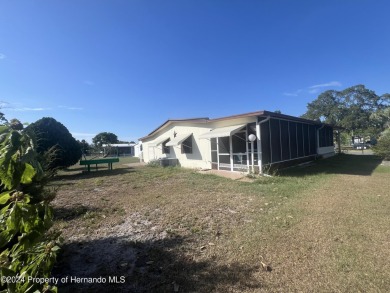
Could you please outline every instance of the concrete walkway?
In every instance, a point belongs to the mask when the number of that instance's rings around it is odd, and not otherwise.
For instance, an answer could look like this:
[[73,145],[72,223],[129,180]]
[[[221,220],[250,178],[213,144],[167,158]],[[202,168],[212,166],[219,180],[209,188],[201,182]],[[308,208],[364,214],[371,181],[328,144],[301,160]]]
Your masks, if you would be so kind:
[[[228,178],[234,180],[240,180],[245,181],[242,179],[244,179],[248,178],[246,177],[247,173],[238,172],[234,172],[221,170],[201,170],[197,172],[203,174],[212,174],[223,177]],[[249,177],[248,179],[250,179]]]

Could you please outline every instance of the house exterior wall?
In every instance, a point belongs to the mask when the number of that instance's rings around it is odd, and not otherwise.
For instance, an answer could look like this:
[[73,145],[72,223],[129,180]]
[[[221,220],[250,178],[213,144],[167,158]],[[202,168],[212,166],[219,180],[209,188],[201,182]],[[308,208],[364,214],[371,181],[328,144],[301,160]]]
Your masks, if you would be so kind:
[[[210,147],[210,142],[207,140],[199,139],[199,135],[211,130],[210,125],[194,125],[183,123],[174,125],[170,125],[149,139],[142,141],[143,149],[143,161],[147,163],[151,161],[160,159],[161,158],[175,158],[179,160],[181,166],[192,168],[209,168],[211,155],[209,151]],[[181,154],[181,145],[169,147],[170,153],[165,155],[162,150],[162,144],[157,146],[153,146],[154,141],[162,137],[168,137],[173,140],[175,132],[178,135],[192,133],[192,154]]]
[[141,152],[141,144],[139,143],[135,145],[134,146],[134,157],[139,157]]
[[[328,157],[334,154],[333,141],[332,137],[333,133],[332,127],[328,125],[322,125],[311,121],[289,116],[278,116],[265,114],[261,116],[251,115],[210,120],[206,119],[196,119],[192,121],[169,120],[149,135],[141,139],[142,149],[140,156],[141,160],[147,163],[151,161],[164,158],[177,159],[181,166],[189,168],[221,169],[230,171],[251,170],[252,163],[255,169],[262,173],[264,167],[290,163],[313,159],[318,155]],[[241,125],[248,125],[241,130],[237,129],[237,133],[223,140],[217,139],[217,150],[212,150],[210,138],[199,138],[203,135],[215,129],[231,126],[238,126]],[[165,149],[169,148],[169,153],[164,153],[162,140],[168,137],[172,141],[177,134],[177,139],[191,133],[192,153],[182,153],[182,145],[165,146]],[[253,143],[254,149],[254,155],[252,159],[251,143],[247,142],[247,137],[250,133],[256,134],[257,140]],[[243,149],[243,145],[237,146],[237,137],[246,143],[246,153]],[[229,145],[230,151],[220,151],[220,145]],[[233,150],[236,146],[239,152]],[[212,152],[214,162],[212,163]],[[156,142],[161,143],[156,146]]]
[[[211,152],[210,139],[201,139],[199,136],[212,130],[212,129],[229,126],[244,124],[252,122],[256,122],[256,117],[245,117],[236,119],[215,121],[208,123],[194,123],[178,122],[165,127],[150,137],[142,141],[143,150],[142,153],[142,160],[146,163],[163,158],[174,158],[178,159],[181,166],[189,168],[194,168],[207,169],[211,168]],[[167,154],[163,154],[161,144],[156,147],[153,146],[153,142],[161,138],[166,137],[172,140],[175,132],[178,135],[192,133],[192,154],[181,154],[181,145],[169,147],[171,153]]]

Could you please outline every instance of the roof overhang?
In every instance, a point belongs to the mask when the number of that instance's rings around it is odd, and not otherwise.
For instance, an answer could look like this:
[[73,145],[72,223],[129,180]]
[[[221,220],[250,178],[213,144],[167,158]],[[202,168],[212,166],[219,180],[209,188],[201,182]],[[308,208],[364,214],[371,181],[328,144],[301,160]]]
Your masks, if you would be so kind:
[[216,128],[210,131],[199,136],[200,139],[205,139],[223,137],[228,137],[239,131],[246,126],[246,124],[242,124],[240,125],[228,126],[226,127]]
[[150,146],[155,147],[159,146],[161,144],[170,139],[169,137],[161,137],[155,140],[150,143]]
[[167,144],[166,142],[166,146],[177,146],[183,143],[186,139],[192,135],[192,133],[186,133],[188,134],[184,134],[178,135],[170,141]]
[[140,141],[144,141],[152,138],[158,132],[172,124],[181,123],[207,124],[220,121],[232,120],[241,118],[252,117],[265,118],[269,117],[279,119],[284,119],[286,120],[300,122],[317,125],[322,125],[322,123],[317,121],[310,120],[298,117],[291,116],[283,114],[266,111],[255,111],[257,112],[252,112],[236,115],[228,116],[212,119],[206,118],[208,117],[203,118],[181,119],[170,119],[165,122],[146,136],[139,138]]

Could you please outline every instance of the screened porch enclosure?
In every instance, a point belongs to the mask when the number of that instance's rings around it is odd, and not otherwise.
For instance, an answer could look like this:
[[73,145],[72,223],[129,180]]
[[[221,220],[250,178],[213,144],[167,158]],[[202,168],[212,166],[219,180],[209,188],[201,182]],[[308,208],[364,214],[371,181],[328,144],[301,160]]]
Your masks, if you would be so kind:
[[[318,154],[318,149],[324,147],[329,147],[333,146],[333,129],[329,126],[276,118],[259,117],[257,139],[253,143],[254,168],[261,172],[265,167],[275,164],[275,166],[285,162],[291,162],[295,160],[303,160],[315,158]],[[252,159],[251,142],[247,141],[250,134],[256,134],[256,122],[241,127],[239,130],[235,130],[230,136],[219,136],[210,138],[211,152],[211,165],[212,169],[232,171],[247,172],[251,170],[252,166]]]
[[271,118],[271,119],[260,121],[260,134],[262,165],[264,166],[276,163],[280,163],[293,160],[307,158],[318,155],[318,147],[333,146],[333,131],[331,127],[327,126],[322,126],[315,124]]
[[[256,123],[252,123],[241,127],[241,130],[236,131],[229,136],[213,137],[210,138],[211,152],[211,161],[212,169],[246,172],[248,171],[251,165],[251,146],[247,139],[248,135],[256,133]],[[257,147],[257,142],[254,142],[254,161],[255,165],[258,164]]]

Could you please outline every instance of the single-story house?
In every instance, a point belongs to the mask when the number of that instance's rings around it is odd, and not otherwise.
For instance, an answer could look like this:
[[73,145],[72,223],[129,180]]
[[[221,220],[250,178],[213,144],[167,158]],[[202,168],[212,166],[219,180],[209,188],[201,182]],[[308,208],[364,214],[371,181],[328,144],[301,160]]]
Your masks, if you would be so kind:
[[122,143],[118,144],[104,144],[102,145],[103,149],[103,154],[106,155],[119,157],[120,156],[139,156],[139,149],[138,144],[134,143]]
[[267,111],[259,111],[214,119],[204,118],[182,119],[169,119],[146,136],[139,139],[142,145],[141,159],[147,163],[154,160],[172,160],[183,167],[247,172],[252,170],[261,173],[268,168],[280,165],[292,165],[307,160],[334,155],[333,132],[332,126],[314,121]]

